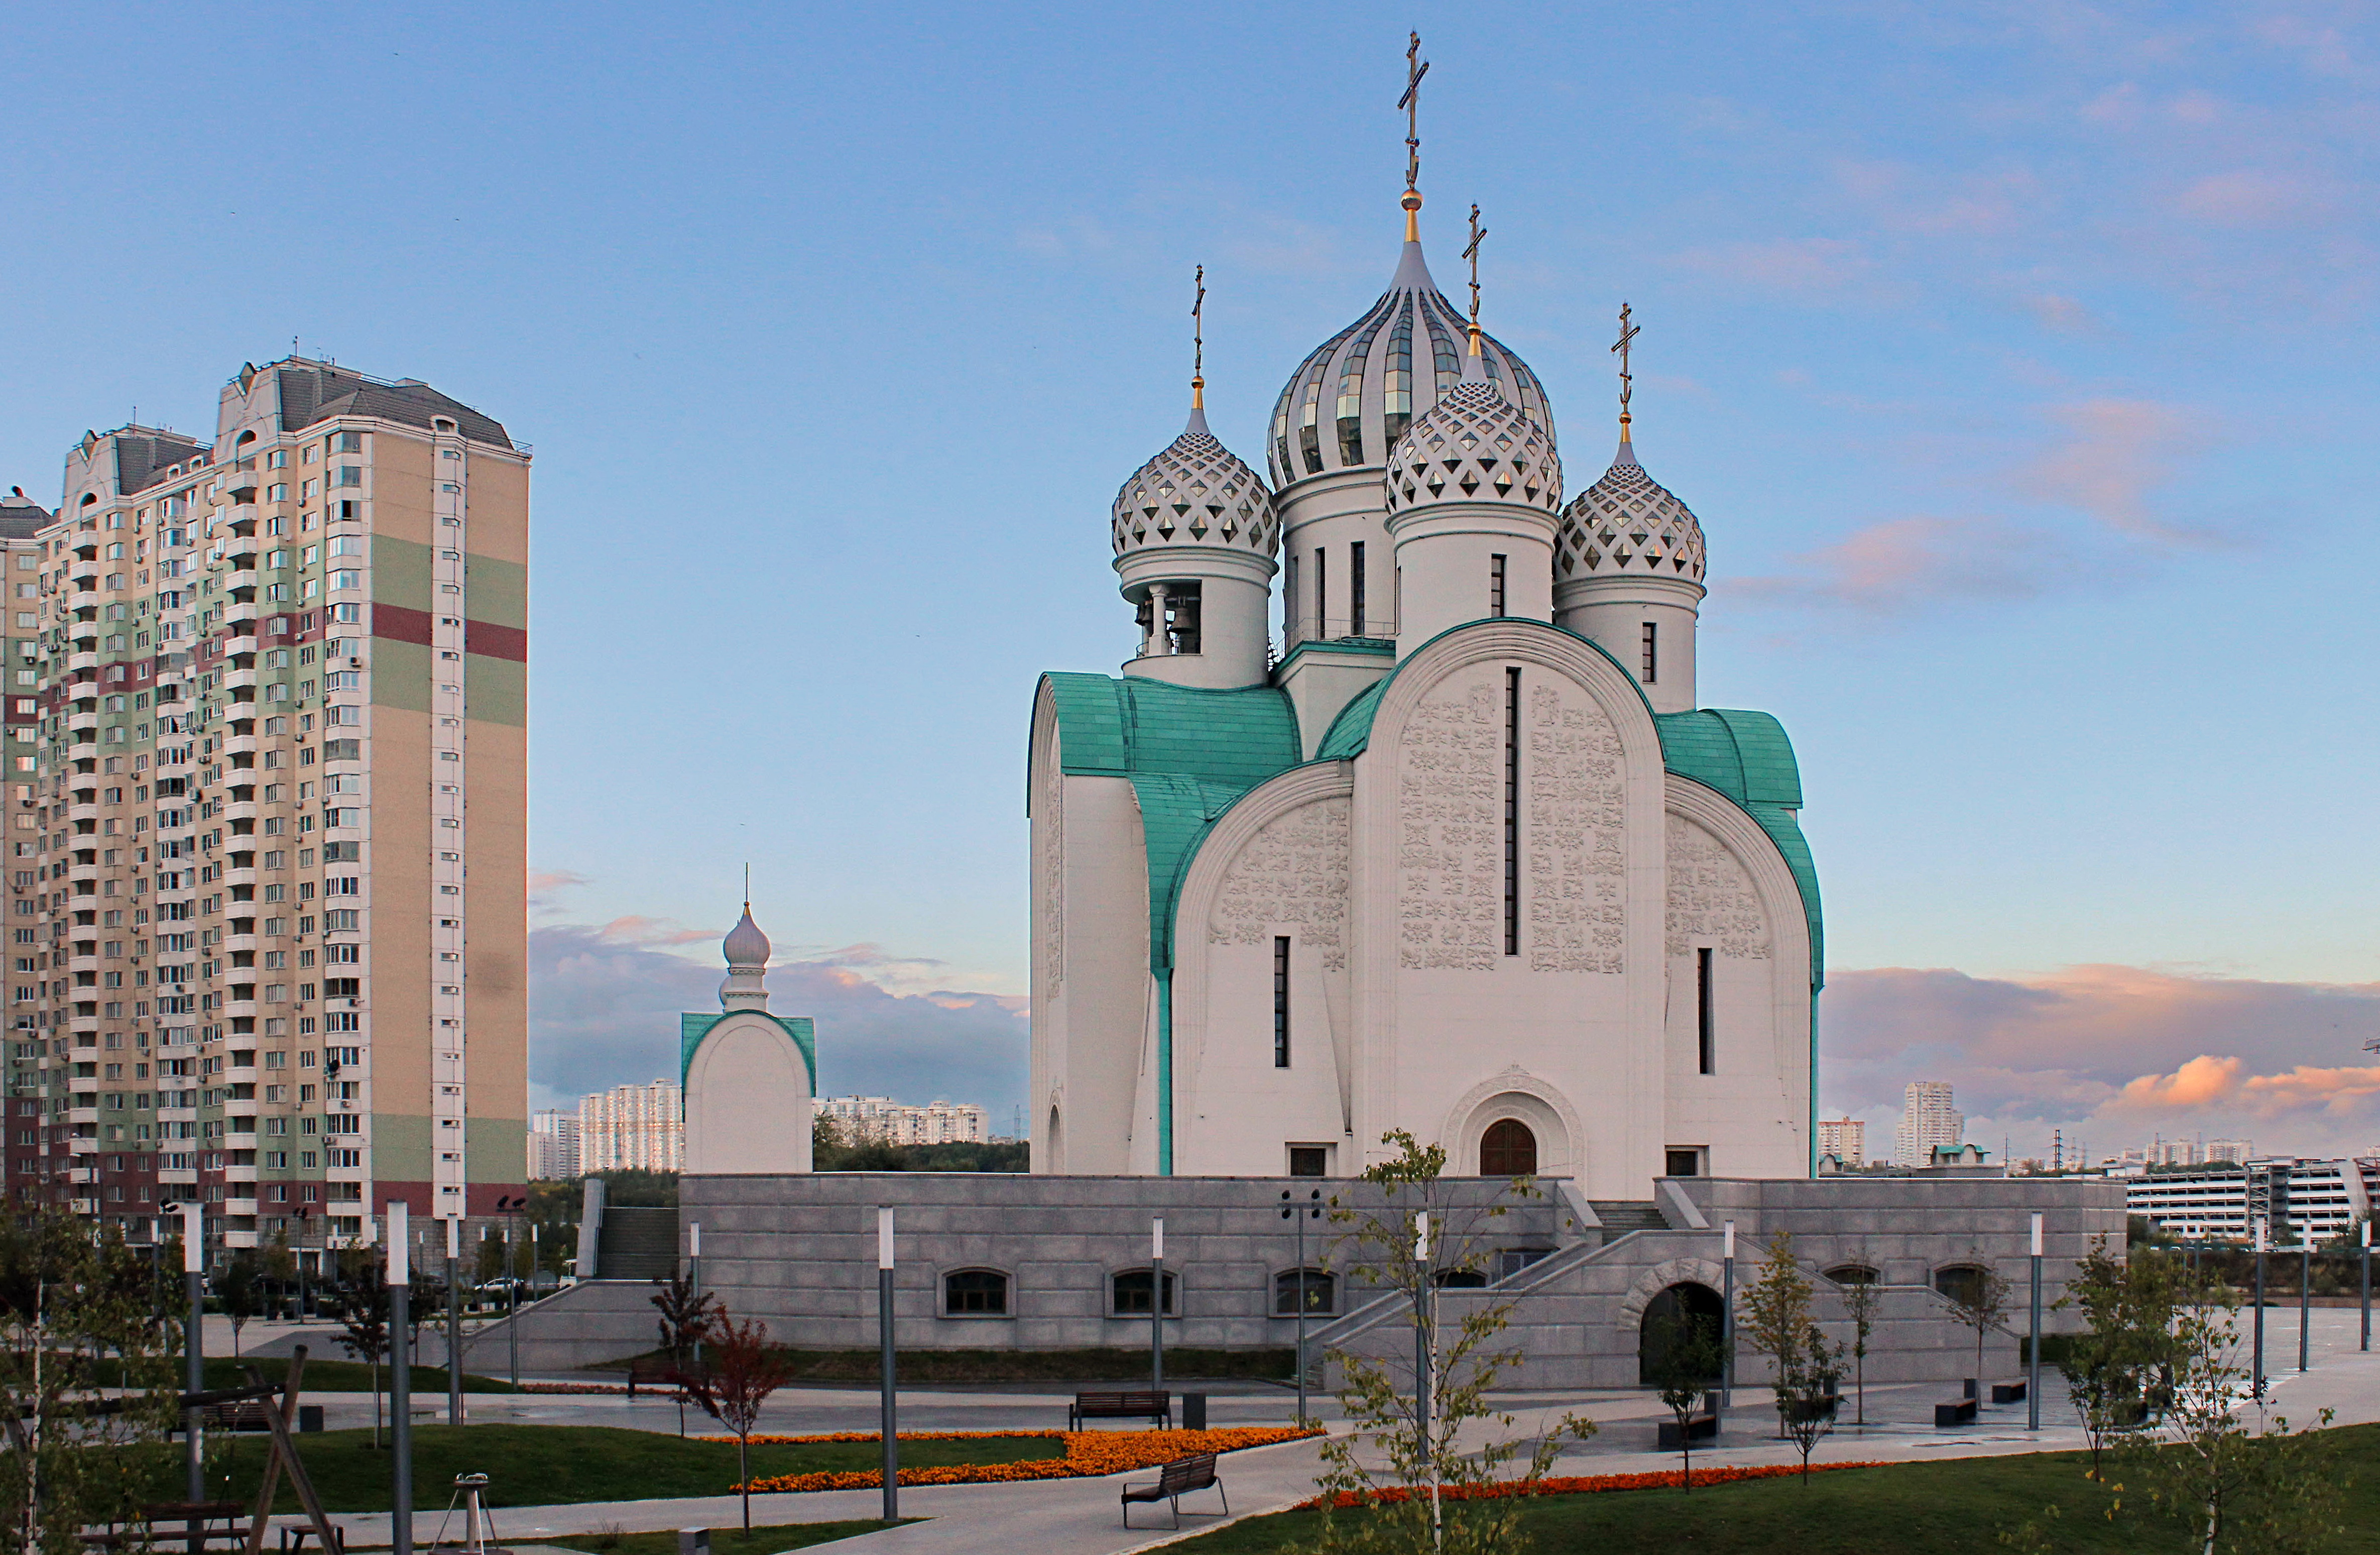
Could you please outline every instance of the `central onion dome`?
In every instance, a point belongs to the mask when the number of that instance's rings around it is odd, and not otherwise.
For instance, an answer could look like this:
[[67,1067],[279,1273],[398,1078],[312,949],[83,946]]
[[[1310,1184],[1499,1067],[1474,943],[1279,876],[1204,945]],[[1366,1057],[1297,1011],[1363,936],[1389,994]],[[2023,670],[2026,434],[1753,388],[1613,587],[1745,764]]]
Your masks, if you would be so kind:
[[1706,561],[1705,538],[1696,518],[1675,495],[1651,479],[1638,464],[1625,429],[1611,468],[1563,512],[1556,544],[1555,565],[1557,583],[1587,577],[1648,573],[1703,583]]
[[1507,399],[1499,384],[1484,377],[1485,334],[1480,357],[1467,357],[1465,375],[1416,420],[1393,447],[1385,480],[1387,507],[1390,516],[1435,503],[1504,501],[1553,512],[1560,505],[1561,472],[1551,437]]
[[[1435,286],[1416,240],[1409,237],[1390,286],[1365,315],[1308,356],[1284,388],[1272,420],[1269,459],[1275,491],[1305,478],[1333,471],[1380,468],[1415,419],[1452,391],[1462,377],[1468,321]],[[1500,344],[1482,335],[1485,375],[1550,441],[1554,425],[1546,394],[1527,365]]]
[[1185,431],[1124,482],[1112,507],[1113,547],[1118,557],[1145,549],[1198,545],[1232,547],[1269,557],[1278,547],[1279,532],[1270,494],[1257,473],[1209,432],[1202,407],[1195,403]]

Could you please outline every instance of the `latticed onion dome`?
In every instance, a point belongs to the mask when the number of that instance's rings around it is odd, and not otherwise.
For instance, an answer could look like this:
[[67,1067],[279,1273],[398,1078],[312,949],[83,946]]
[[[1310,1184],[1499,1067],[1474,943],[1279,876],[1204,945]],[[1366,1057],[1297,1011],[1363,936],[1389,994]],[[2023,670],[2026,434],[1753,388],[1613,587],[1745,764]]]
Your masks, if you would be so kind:
[[[1364,316],[1313,352],[1293,375],[1276,406],[1268,448],[1274,489],[1328,471],[1380,467],[1416,417],[1427,411],[1460,382],[1468,330],[1465,319],[1435,287],[1417,242],[1408,241],[1390,287]],[[1485,373],[1550,440],[1554,423],[1546,394],[1525,362],[1489,337],[1482,336]]]
[[1270,493],[1256,472],[1208,431],[1202,409],[1194,408],[1185,431],[1124,483],[1113,506],[1113,546],[1118,556],[1150,548],[1198,545],[1230,547],[1269,556],[1278,546],[1279,531]]
[[747,904],[742,917],[722,941],[722,950],[729,966],[766,967],[772,951],[771,943],[751,917]]
[[1390,457],[1386,480],[1388,512],[1392,515],[1440,502],[1504,501],[1552,511],[1560,506],[1562,475],[1551,435],[1507,400],[1497,384],[1482,378],[1466,378],[1440,397],[1397,443]]
[[1611,468],[1564,511],[1555,547],[1556,581],[1631,572],[1680,577],[1701,584],[1706,568],[1705,537],[1694,516],[1676,496],[1652,480],[1637,463],[1631,443],[1623,438]]

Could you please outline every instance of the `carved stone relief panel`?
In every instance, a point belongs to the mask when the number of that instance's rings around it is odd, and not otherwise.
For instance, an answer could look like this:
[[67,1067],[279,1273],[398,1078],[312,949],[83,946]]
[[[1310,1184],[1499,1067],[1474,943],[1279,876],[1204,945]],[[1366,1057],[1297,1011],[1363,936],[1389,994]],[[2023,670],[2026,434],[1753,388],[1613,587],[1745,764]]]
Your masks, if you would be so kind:
[[1400,966],[1408,968],[1494,970],[1501,952],[1501,788],[1505,723],[1503,673],[1489,666],[1436,686],[1415,709],[1399,739],[1398,760]]
[[1350,881],[1350,800],[1342,796],[1313,801],[1267,822],[1236,854],[1226,871],[1207,927],[1208,944],[1261,945],[1284,928],[1317,952],[1326,971],[1344,970]]
[[1723,842],[1695,822],[1671,814],[1667,822],[1668,893],[1666,939],[1668,954],[1680,956],[1706,944],[1723,955],[1765,961],[1773,954],[1770,929],[1759,894],[1747,869]]
[[1584,689],[1540,671],[1528,678],[1524,771],[1526,916],[1524,941],[1532,970],[1619,974],[1624,971],[1626,880],[1625,822],[1627,801],[1620,735],[1607,713]]

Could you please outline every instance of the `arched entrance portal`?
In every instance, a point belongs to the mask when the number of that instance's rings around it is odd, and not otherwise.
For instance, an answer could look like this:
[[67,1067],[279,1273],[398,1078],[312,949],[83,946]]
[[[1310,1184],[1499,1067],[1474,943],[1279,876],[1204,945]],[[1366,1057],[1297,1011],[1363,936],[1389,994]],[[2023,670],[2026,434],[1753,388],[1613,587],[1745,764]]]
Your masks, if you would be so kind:
[[[1688,1324],[1707,1333],[1716,1341],[1723,1330],[1725,1306],[1719,1294],[1697,1282],[1682,1282],[1664,1289],[1647,1304],[1639,1328],[1640,1386],[1662,1386],[1670,1380],[1668,1360],[1669,1350],[1689,1331]],[[1716,1374],[1707,1379],[1715,1387],[1721,1380]]]
[[1482,1136],[1480,1150],[1480,1172],[1483,1176],[1512,1177],[1533,1176],[1539,1166],[1536,1134],[1524,1124],[1514,1118],[1502,1118],[1490,1124]]

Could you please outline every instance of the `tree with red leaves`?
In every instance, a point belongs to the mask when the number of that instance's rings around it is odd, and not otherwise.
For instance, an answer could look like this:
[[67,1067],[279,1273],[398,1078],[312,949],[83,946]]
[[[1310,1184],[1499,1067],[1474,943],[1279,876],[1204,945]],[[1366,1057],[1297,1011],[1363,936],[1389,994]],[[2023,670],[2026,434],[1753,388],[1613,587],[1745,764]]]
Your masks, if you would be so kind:
[[704,1411],[736,1435],[739,1448],[739,1486],[745,1532],[750,1531],[748,1443],[767,1399],[791,1378],[791,1368],[783,1355],[769,1347],[766,1325],[758,1319],[738,1325],[722,1309],[710,1329],[712,1356],[706,1369],[684,1378],[686,1391]]

